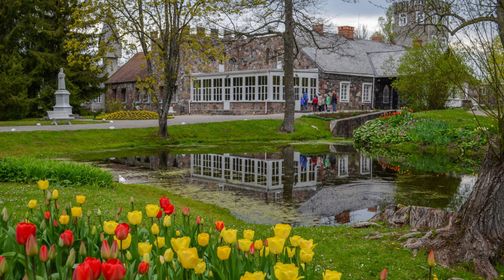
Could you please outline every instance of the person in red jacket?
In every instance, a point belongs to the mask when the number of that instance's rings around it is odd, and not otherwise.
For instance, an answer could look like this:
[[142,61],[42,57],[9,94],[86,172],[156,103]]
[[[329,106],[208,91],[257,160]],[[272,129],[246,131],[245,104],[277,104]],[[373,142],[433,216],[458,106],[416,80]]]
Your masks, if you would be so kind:
[[318,111],[318,97],[316,96],[315,95],[312,101],[313,110],[314,112]]

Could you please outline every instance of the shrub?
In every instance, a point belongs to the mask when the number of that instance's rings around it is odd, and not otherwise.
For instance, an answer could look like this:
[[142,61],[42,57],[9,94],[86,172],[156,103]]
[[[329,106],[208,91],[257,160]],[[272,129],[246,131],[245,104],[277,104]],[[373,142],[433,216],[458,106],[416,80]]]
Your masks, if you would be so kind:
[[53,184],[64,186],[74,186],[93,185],[101,187],[108,187],[112,185],[113,179],[111,174],[96,167],[87,164],[79,163],[55,161],[56,160],[45,160],[23,157],[25,158],[5,158],[0,161],[0,181],[9,182],[18,182],[31,183],[43,179],[47,179]]
[[158,119],[158,115],[156,112],[150,111],[118,111],[116,112],[110,113],[98,116],[97,118],[99,119],[114,120],[141,120]]

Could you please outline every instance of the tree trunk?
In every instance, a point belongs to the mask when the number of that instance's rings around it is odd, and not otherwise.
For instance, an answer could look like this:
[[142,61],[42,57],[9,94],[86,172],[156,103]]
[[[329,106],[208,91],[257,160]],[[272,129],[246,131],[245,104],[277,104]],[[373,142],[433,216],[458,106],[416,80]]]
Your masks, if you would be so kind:
[[284,54],[284,68],[285,94],[284,119],[280,131],[290,133],[294,131],[294,118],[295,110],[294,87],[294,30],[293,7],[293,0],[285,0],[284,4],[285,14],[285,30],[283,34]]
[[451,265],[461,262],[472,262],[477,273],[488,279],[495,279],[499,276],[494,267],[495,263],[501,259],[504,246],[504,209],[502,205],[504,201],[504,162],[490,149],[471,195],[458,212],[455,218],[455,223],[446,228],[437,231],[437,235],[431,239],[426,239],[416,243],[409,248],[427,247],[435,250],[438,262],[443,265]]

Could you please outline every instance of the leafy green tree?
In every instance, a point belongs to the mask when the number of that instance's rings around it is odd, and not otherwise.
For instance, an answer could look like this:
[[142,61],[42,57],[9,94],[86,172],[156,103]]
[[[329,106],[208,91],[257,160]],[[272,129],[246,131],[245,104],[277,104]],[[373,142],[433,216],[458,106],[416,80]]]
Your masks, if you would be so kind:
[[401,97],[405,100],[408,106],[416,110],[443,109],[447,99],[453,91],[459,89],[459,85],[472,80],[469,69],[464,63],[463,59],[449,48],[445,50],[439,47],[435,42],[424,46],[416,45],[407,51],[407,52],[402,58],[398,70],[398,79],[394,81],[393,86],[401,93]]

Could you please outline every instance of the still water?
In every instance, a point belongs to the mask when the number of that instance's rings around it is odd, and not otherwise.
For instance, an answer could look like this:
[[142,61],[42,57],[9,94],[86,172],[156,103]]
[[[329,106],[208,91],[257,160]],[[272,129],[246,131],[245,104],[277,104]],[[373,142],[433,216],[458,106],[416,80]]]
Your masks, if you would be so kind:
[[104,160],[107,166],[126,179],[126,183],[142,183],[157,184],[167,188],[171,192],[209,203],[215,204],[227,209],[235,216],[248,222],[270,224],[286,222],[296,225],[335,225],[353,223],[370,219],[382,208],[390,203],[457,209],[472,190],[476,180],[476,176],[463,174],[422,172],[409,168],[403,171],[399,165],[394,165],[379,157],[374,158],[355,150],[351,145],[333,145],[328,147],[327,152],[316,154],[304,154],[291,147],[272,153],[257,152],[232,154],[180,154],[163,151],[150,152],[130,157],[111,157]]

